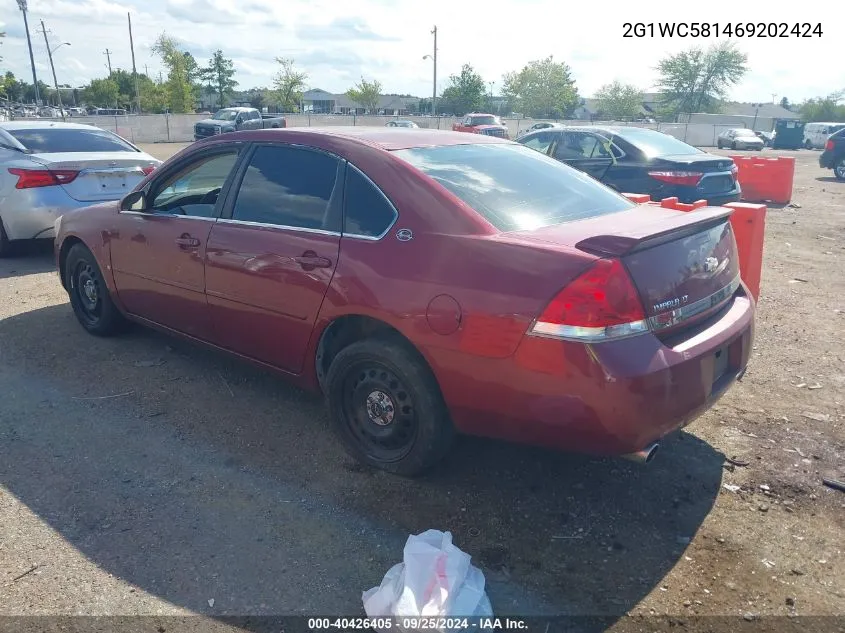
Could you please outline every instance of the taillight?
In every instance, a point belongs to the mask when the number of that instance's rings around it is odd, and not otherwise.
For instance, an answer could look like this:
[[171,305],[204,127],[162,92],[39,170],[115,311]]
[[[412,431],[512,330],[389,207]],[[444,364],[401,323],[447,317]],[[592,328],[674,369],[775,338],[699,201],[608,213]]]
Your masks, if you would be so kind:
[[690,186],[697,186],[703,176],[702,172],[680,171],[650,171],[648,175],[657,180],[671,184]]
[[16,168],[9,168],[8,171],[19,178],[15,186],[18,189],[25,189],[52,186],[71,183],[77,176],[80,171],[70,170],[28,169]]
[[621,262],[616,259],[600,259],[558,293],[545,308],[532,327],[531,334],[587,342],[600,342],[648,332],[648,323],[641,301],[630,277]]
[[141,168],[143,173],[147,175],[151,174],[155,169],[155,165],[148,165],[150,166],[145,166]]
[[826,142],[825,146],[825,150],[832,151],[834,148],[834,143],[832,140],[828,139]]

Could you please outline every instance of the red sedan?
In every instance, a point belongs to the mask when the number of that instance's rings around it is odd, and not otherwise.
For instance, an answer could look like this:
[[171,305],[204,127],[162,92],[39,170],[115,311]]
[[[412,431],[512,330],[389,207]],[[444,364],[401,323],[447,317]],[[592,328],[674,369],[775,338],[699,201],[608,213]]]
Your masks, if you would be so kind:
[[650,460],[661,438],[692,421],[744,373],[752,343],[755,306],[739,276],[736,247],[725,208],[709,208],[688,213],[636,205],[586,175],[524,146],[499,138],[444,131],[357,127],[288,129],[234,133],[193,144],[160,166],[121,201],[70,212],[57,222],[56,256],[61,279],[80,324],[93,335],[112,335],[132,320],[206,343],[285,374],[297,384],[324,392],[337,433],[352,456],[393,473],[414,475],[433,465],[446,453],[457,433],[475,434],[567,450]]

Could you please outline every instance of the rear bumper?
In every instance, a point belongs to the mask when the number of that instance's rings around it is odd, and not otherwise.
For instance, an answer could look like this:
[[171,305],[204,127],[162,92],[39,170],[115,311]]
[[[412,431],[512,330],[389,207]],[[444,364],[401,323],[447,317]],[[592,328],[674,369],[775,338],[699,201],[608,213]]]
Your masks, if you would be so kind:
[[835,163],[834,156],[830,151],[824,150],[819,157],[819,164],[821,168],[828,169],[833,169]]
[[0,213],[9,240],[50,239],[55,237],[55,221],[62,215],[74,210],[96,204],[96,202],[82,202],[74,200],[60,187],[47,187],[38,189],[16,190],[9,196],[0,200]]
[[[432,352],[433,365],[456,425],[462,432],[571,451],[600,455],[620,455],[635,452],[686,425],[711,407],[745,371],[751,350],[754,328],[754,305],[742,286],[730,306],[693,337],[668,347],[650,333],[615,342],[590,345],[526,336],[513,357],[500,360],[460,357],[454,352]],[[717,352],[728,356],[725,372],[714,380]]]

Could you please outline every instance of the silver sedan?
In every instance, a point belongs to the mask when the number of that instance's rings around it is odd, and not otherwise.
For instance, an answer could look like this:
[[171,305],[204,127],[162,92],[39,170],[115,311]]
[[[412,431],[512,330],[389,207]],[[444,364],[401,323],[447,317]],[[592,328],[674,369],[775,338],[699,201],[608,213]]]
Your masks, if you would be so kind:
[[726,146],[733,150],[740,149],[763,150],[765,142],[757,136],[754,131],[747,128],[736,128],[723,131],[717,138],[717,147],[721,149]]
[[60,216],[75,209],[122,198],[161,163],[114,133],[89,125],[43,121],[0,122],[0,256],[9,255],[15,241],[54,238],[54,224]]

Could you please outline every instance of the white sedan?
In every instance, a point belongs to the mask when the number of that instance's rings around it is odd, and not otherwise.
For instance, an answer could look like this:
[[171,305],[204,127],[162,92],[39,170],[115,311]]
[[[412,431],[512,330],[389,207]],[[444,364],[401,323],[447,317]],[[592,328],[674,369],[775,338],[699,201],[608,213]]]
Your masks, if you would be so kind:
[[717,147],[721,149],[728,146],[731,149],[743,149],[762,150],[765,144],[763,140],[758,137],[753,130],[746,128],[735,128],[723,131],[717,138]]

